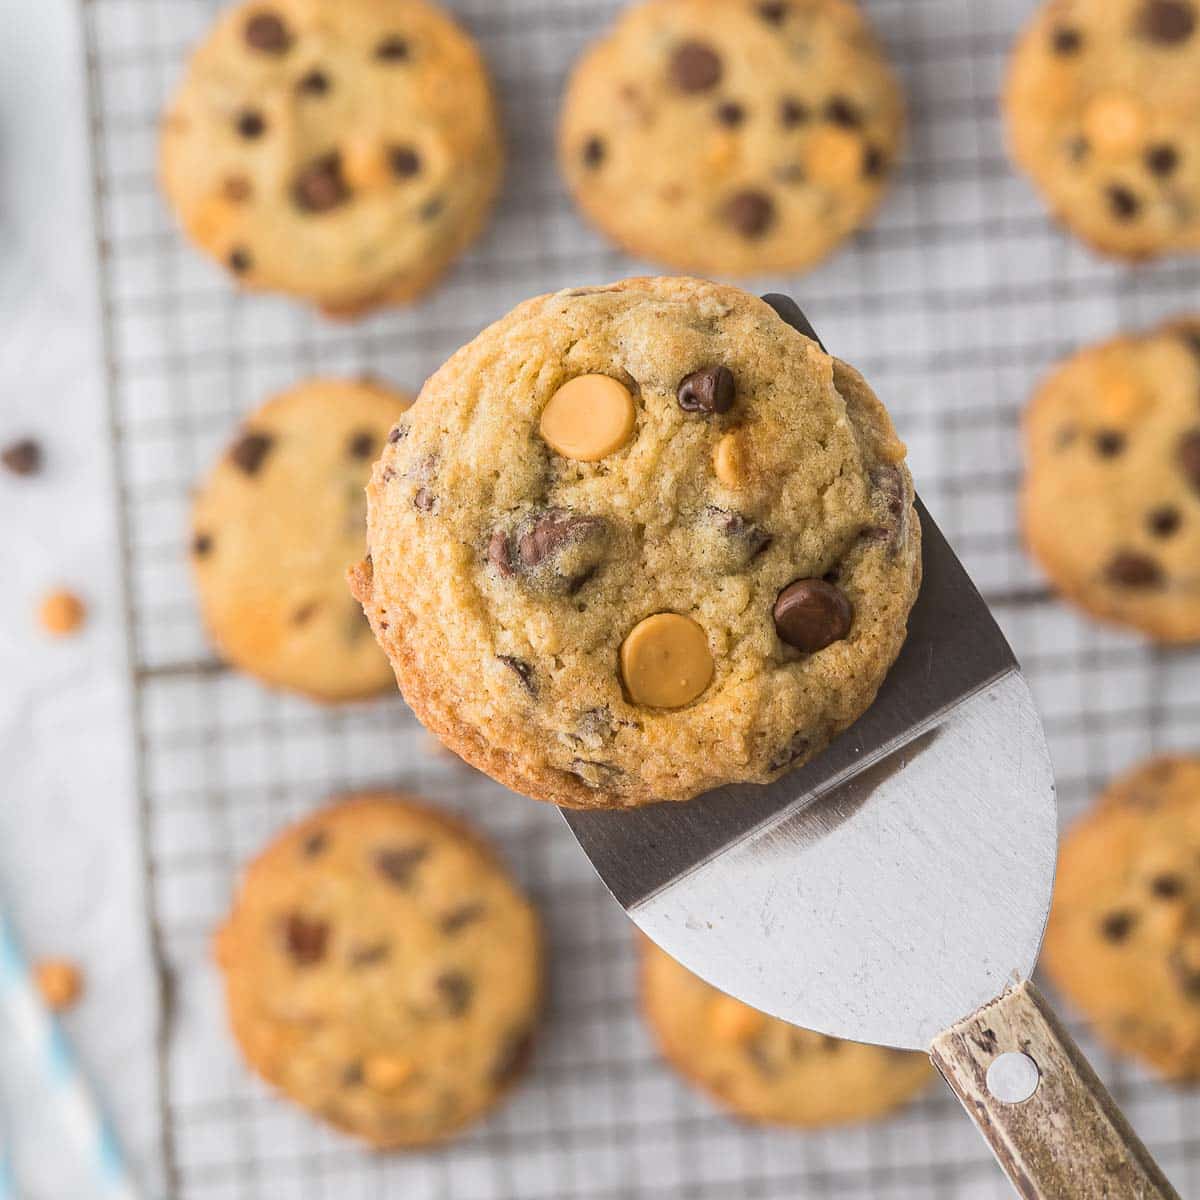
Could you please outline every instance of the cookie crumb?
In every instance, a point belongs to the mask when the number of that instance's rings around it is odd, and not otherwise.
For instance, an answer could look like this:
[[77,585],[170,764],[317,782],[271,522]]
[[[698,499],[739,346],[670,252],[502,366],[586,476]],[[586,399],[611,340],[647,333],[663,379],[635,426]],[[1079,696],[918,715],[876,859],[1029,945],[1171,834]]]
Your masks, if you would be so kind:
[[67,637],[77,632],[84,624],[87,614],[86,604],[74,593],[65,589],[58,589],[47,594],[40,603],[38,610],[38,619],[44,630],[55,637]]
[[53,1012],[61,1012],[72,1008],[82,996],[84,983],[82,971],[73,961],[63,958],[48,958],[37,961],[34,968],[35,983],[44,1002]]

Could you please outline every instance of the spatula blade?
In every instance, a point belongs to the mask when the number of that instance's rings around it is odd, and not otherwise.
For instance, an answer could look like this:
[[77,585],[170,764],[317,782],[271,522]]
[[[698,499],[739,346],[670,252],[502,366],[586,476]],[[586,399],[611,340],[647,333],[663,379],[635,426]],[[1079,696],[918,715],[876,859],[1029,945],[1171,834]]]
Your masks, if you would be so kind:
[[680,962],[718,988],[789,1022],[830,1035],[909,1049],[927,1049],[933,1036],[999,994],[1011,978],[1027,978],[1036,960],[1049,907],[1056,855],[1056,815],[1052,772],[1040,720],[1011,650],[979,594],[922,506],[925,577],[903,650],[871,709],[818,759],[767,788],[739,787],[716,790],[685,804],[664,804],[629,812],[565,812],[565,818],[607,886],[640,928]]

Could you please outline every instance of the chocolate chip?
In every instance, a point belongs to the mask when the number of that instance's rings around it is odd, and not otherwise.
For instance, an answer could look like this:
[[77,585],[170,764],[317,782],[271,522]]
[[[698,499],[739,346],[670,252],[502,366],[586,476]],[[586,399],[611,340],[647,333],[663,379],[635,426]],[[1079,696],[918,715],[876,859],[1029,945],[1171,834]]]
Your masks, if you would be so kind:
[[398,424],[391,429],[387,437],[388,444],[395,444],[408,436],[409,430],[409,425]]
[[302,853],[307,858],[313,858],[324,852],[328,845],[328,833],[323,830],[318,830],[309,835],[302,844]]
[[249,476],[253,476],[259,471],[266,456],[273,444],[274,439],[271,435],[259,432],[247,431],[230,447],[229,456],[232,463]]
[[250,270],[252,265],[252,260],[248,251],[239,247],[232,250],[228,257],[228,264],[235,273],[243,274]]
[[801,102],[791,97],[785,97],[779,104],[779,118],[782,125],[787,128],[792,128],[807,122],[811,115],[807,106]]
[[351,966],[356,969],[361,969],[381,963],[390,957],[391,949],[385,941],[356,948],[351,952],[349,961]]
[[389,161],[393,174],[400,178],[412,178],[420,172],[421,166],[421,160],[418,154],[411,146],[396,146],[389,151]]
[[324,95],[330,90],[330,81],[327,75],[319,69],[315,68],[304,75],[297,83],[297,89],[301,94],[316,95]]
[[722,63],[718,54],[706,43],[694,40],[682,43],[674,50],[669,65],[669,76],[678,89],[686,93],[695,93],[709,90],[718,84],[722,75]]
[[503,530],[497,530],[492,533],[489,541],[486,554],[488,562],[492,565],[505,577],[511,577],[514,573],[511,557],[509,537]]
[[222,195],[232,203],[243,203],[251,197],[253,189],[251,183],[245,176],[236,175],[227,177],[222,184]]
[[208,534],[203,532],[199,532],[194,535],[192,542],[192,554],[198,558],[206,557],[211,552],[213,545],[212,537]]
[[1196,28],[1196,8],[1187,0],[1148,0],[1139,13],[1136,27],[1139,34],[1151,42],[1166,46],[1176,45],[1189,39]]
[[1192,488],[1200,494],[1200,429],[1194,429],[1184,434],[1180,440],[1178,450],[1178,462]]
[[1124,435],[1117,431],[1105,430],[1095,434],[1094,443],[1097,453],[1103,457],[1108,458],[1116,457],[1124,450],[1126,440]]
[[528,662],[514,656],[506,655],[496,655],[497,659],[515,673],[524,689],[532,696],[536,696],[537,692],[536,681],[533,668]]
[[864,148],[862,169],[865,177],[872,178],[878,178],[886,172],[888,162],[886,154],[880,147],[873,145],[868,145]]
[[744,121],[746,115],[744,107],[735,101],[725,101],[718,105],[715,114],[719,123],[730,127],[736,127]]
[[1175,147],[1169,144],[1163,143],[1148,148],[1145,153],[1144,158],[1147,170],[1158,177],[1166,177],[1172,175],[1176,170],[1179,164],[1179,154]]
[[1136,922],[1134,914],[1125,910],[1119,910],[1108,914],[1101,921],[1100,930],[1103,937],[1111,942],[1120,942],[1126,939],[1132,931]]
[[300,171],[293,182],[292,195],[295,203],[303,211],[311,213],[322,213],[330,211],[349,200],[350,192],[342,176],[340,154],[335,151],[309,164]]
[[1184,881],[1180,876],[1172,874],[1162,874],[1153,878],[1150,883],[1150,890],[1157,898],[1170,900],[1178,898],[1183,894],[1185,887]]
[[1114,217],[1123,221],[1131,220],[1137,216],[1141,208],[1141,201],[1133,191],[1124,185],[1112,184],[1106,190],[1106,196],[1111,211]]
[[364,1077],[364,1070],[361,1062],[352,1062],[343,1069],[341,1080],[343,1086],[348,1087],[356,1087],[362,1084]]
[[422,206],[419,212],[420,218],[424,221],[432,221],[442,214],[445,208],[445,198],[440,195],[431,198]]
[[436,506],[437,498],[428,488],[423,486],[418,489],[413,498],[413,506],[420,511],[428,513],[433,512]]
[[1188,963],[1185,959],[1182,949],[1175,949],[1168,958],[1168,968],[1174,977],[1179,988],[1187,998],[1200,1001],[1200,970]]
[[824,112],[825,118],[831,123],[848,128],[858,128],[862,123],[862,116],[858,107],[846,97],[836,95],[827,102]]
[[738,544],[740,552],[736,556],[736,563],[730,563],[731,566],[743,567],[769,547],[772,541],[772,535],[755,522],[739,513],[730,511],[714,506],[708,506],[705,511],[705,515],[714,522],[717,529],[723,537]]
[[497,1086],[504,1086],[510,1083],[523,1073],[531,1057],[533,1046],[532,1032],[522,1029],[508,1034],[503,1041],[490,1072],[491,1082]]
[[769,770],[774,771],[780,770],[794,763],[806,755],[810,746],[809,737],[797,731],[789,741],[770,761],[768,765]]
[[724,206],[723,214],[727,222],[739,233],[749,239],[757,238],[765,234],[774,221],[775,211],[773,201],[761,191],[745,190],[734,194]]
[[1162,570],[1153,559],[1145,555],[1130,551],[1120,551],[1114,555],[1105,569],[1105,576],[1110,583],[1116,586],[1131,588],[1149,588],[1159,586],[1163,583]]
[[1090,152],[1090,145],[1087,139],[1080,134],[1069,139],[1066,144],[1066,152],[1070,161],[1077,164],[1083,162]]
[[325,957],[329,932],[329,925],[321,920],[307,917],[298,913],[292,913],[285,919],[284,936],[287,952],[297,965],[308,966],[318,963]]
[[1167,505],[1157,508],[1150,513],[1147,518],[1147,526],[1150,532],[1156,537],[1165,538],[1173,536],[1180,528],[1182,521],[1182,515],[1176,507]]
[[732,372],[723,365],[711,365],[692,372],[677,385],[677,402],[684,411],[708,414],[722,414],[731,410],[736,398],[736,384]]
[[448,971],[439,976],[434,983],[444,1009],[450,1016],[458,1017],[466,1013],[473,997],[474,987],[470,979],[461,971]]
[[236,124],[237,131],[241,137],[251,140],[258,138],[265,132],[266,123],[262,115],[254,110],[248,110],[243,112],[238,116]]
[[374,56],[378,61],[393,63],[406,61],[410,56],[410,48],[407,40],[400,36],[394,35],[381,40],[375,47]]
[[585,166],[591,169],[598,168],[603,162],[606,156],[606,144],[601,137],[595,135],[590,137],[583,143],[582,152],[582,159]]
[[609,523],[603,518],[584,515],[557,507],[530,514],[518,528],[515,535],[516,567],[536,586],[573,595],[596,573],[604,558],[610,534]]
[[853,608],[848,598],[840,589],[819,579],[808,578],[795,580],[780,592],[773,607],[773,617],[777,633],[782,641],[803,651],[814,653],[837,641],[846,638],[853,620]]
[[368,459],[373,456],[376,446],[376,438],[374,432],[363,430],[353,434],[348,443],[348,452],[352,458],[361,459]]
[[429,843],[417,843],[412,845],[382,848],[375,853],[374,864],[377,870],[391,883],[402,888],[407,888],[412,885],[416,869],[429,856],[430,848]]
[[764,20],[773,25],[781,25],[788,14],[788,4],[780,2],[765,2],[758,5],[758,14]]
[[30,476],[36,474],[41,470],[43,459],[42,449],[39,443],[32,439],[24,438],[10,444],[0,452],[0,462],[11,473],[21,476]]
[[1079,30],[1068,26],[1058,26],[1052,31],[1051,44],[1053,52],[1062,56],[1067,56],[1079,53],[1083,46],[1083,36]]
[[439,924],[443,932],[449,935],[453,935],[482,918],[486,910],[482,903],[469,903],[452,910],[441,917]]
[[287,27],[280,17],[272,13],[262,12],[253,16],[246,22],[243,32],[245,41],[250,48],[264,53],[283,54],[290,48],[292,39]]

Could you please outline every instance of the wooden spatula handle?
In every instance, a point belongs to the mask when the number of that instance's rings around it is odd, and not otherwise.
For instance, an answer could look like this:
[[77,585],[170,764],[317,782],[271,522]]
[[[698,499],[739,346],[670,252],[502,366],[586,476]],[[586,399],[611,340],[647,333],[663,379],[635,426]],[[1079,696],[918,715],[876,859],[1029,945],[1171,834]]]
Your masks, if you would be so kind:
[[[1031,983],[1025,982],[936,1037],[929,1054],[987,1141],[1018,1194],[1028,1200],[1174,1200],[1180,1199],[1047,1003]],[[1025,1060],[1008,1058],[992,1070],[992,1082],[1001,1093],[1020,1096],[1036,1083],[1029,1097],[1012,1103],[999,1099],[989,1085],[989,1069],[1005,1053],[1025,1055]]]

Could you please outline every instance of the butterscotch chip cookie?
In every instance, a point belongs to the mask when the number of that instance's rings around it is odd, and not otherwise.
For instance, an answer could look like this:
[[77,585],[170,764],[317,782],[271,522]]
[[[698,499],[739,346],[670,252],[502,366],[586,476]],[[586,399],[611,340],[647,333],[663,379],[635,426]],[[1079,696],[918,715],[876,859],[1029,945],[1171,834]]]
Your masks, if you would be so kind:
[[1017,46],[1011,66],[1004,105],[1011,148],[1017,163],[1031,176],[1055,214],[1080,237],[1103,252],[1133,259],[1200,248],[1200,7],[1192,0],[1051,0],[1038,10]]
[[1200,639],[1200,359],[1200,319],[1171,323],[1146,334],[1120,337],[1082,351],[1054,370],[1033,399],[1025,421],[1027,467],[1022,496],[1024,529],[1031,549],[1060,592],[1095,616],[1129,625],[1161,640],[1179,642]]
[[349,314],[381,304],[408,302],[429,286],[480,231],[496,194],[502,163],[501,132],[485,66],[474,43],[440,8],[420,0],[250,0],[225,13],[194,57],[163,121],[161,184],[189,236],[248,288],[280,291],[310,299],[330,312]]
[[339,803],[287,829],[251,864],[215,945],[234,1035],[249,1065],[269,1083],[308,1111],[382,1149],[422,1145],[449,1137],[490,1110],[525,1068],[540,1012],[543,968],[541,934],[534,910],[480,838],[458,822],[397,796],[371,794]]
[[190,552],[204,620],[220,652],[233,664],[269,684],[331,702],[364,697],[385,689],[392,674],[345,582],[345,569],[363,555],[366,510],[365,485],[393,422],[409,405],[410,398],[369,381],[311,380],[269,401],[247,419],[200,489],[194,502]]
[[634,253],[687,271],[744,274],[808,268],[867,221],[882,198],[900,147],[903,128],[903,95],[859,6],[841,0],[650,0],[627,9],[612,30],[586,53],[569,80],[558,135],[562,168],[579,206],[607,235]]
[[1115,1051],[1140,1058],[1171,1079],[1200,1078],[1200,833],[1200,758],[1159,758],[1141,765],[1112,784],[1089,813],[1070,830],[1061,847],[1054,898],[1042,960],[1055,984],[1086,1016],[1101,1039]]
[[805,1030],[768,1016],[724,994],[705,983],[648,940],[642,939],[641,989],[643,1011],[664,1057],[684,1077],[702,1088],[729,1110],[753,1121],[805,1127],[845,1123],[875,1118],[907,1102],[930,1083],[934,1073],[926,1055],[845,1041]]
[[369,486],[369,558],[353,575],[353,585],[417,715],[463,758],[520,792],[563,805],[600,808],[682,799],[732,781],[766,782],[818,752],[869,705],[901,645],[920,577],[919,530],[903,449],[881,404],[856,372],[786,325],[765,303],[737,289],[689,279],[639,279],[541,297],[521,305],[459,352],[429,380],[412,412],[395,428]]

